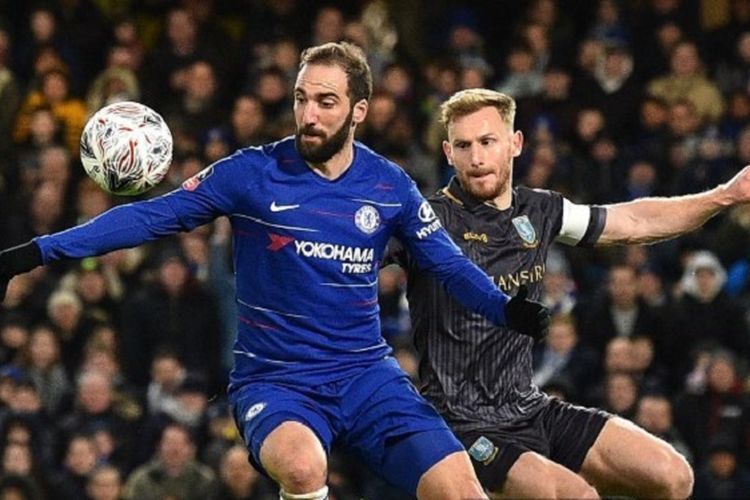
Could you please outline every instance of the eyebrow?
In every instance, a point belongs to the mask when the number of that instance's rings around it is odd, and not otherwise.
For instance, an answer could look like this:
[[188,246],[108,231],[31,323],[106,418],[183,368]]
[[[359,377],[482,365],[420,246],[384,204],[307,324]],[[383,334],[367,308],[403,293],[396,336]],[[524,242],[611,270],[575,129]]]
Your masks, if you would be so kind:
[[475,140],[480,141],[491,138],[496,138],[496,134],[493,132],[488,132],[474,139],[455,138],[452,142],[454,145],[458,145],[472,142]]
[[[335,92],[322,92],[318,93],[311,93],[311,97],[318,99],[332,98],[341,99],[341,96]],[[301,87],[297,87],[293,90],[295,94],[302,94],[306,96],[308,95]]]

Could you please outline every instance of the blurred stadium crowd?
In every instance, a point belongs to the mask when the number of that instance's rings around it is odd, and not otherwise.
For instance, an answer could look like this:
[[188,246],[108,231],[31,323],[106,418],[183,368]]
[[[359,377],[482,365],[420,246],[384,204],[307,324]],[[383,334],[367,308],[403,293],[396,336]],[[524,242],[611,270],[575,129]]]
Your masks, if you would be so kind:
[[[646,196],[694,193],[725,181],[750,161],[750,0],[518,0],[461,2],[442,0],[308,2],[304,0],[61,0],[50,2],[0,0],[0,240],[3,248],[80,223],[127,199],[109,197],[84,175],[78,159],[78,138],[88,116],[106,104],[121,100],[143,101],[164,115],[175,137],[174,161],[167,179],[147,196],[166,192],[214,161],[238,149],[293,134],[291,91],[301,48],[344,38],[364,47],[375,74],[375,92],[358,139],[400,164],[429,195],[449,179],[452,172],[442,157],[436,111],[441,102],[460,88],[484,86],[505,92],[518,99],[517,127],[525,133],[525,151],[516,163],[515,181],[526,186],[558,190],[577,203],[605,204]],[[235,332],[229,222],[219,222],[150,246],[39,269],[15,279],[0,310],[0,498],[90,498],[277,499],[273,486],[251,469],[222,396]],[[606,250],[554,249],[544,277],[545,300],[555,314],[549,337],[535,352],[535,381],[550,393],[627,417],[673,444],[696,468],[696,497],[744,496],[750,489],[750,381],[747,363],[750,350],[750,206],[740,206],[711,220],[701,231],[660,245]],[[400,269],[381,271],[380,292],[383,331],[401,363],[419,384]],[[348,458],[335,453],[331,460],[331,498],[403,498]]]

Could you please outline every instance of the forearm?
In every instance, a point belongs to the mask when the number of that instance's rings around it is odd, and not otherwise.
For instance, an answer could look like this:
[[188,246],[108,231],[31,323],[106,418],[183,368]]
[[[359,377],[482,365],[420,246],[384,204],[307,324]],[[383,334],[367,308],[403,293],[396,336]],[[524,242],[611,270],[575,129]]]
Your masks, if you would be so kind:
[[443,283],[451,297],[466,308],[480,314],[498,326],[505,326],[507,322],[505,310],[510,297],[505,294],[497,288],[488,276],[479,268],[467,261],[471,265],[461,266],[463,270],[448,274],[438,274],[439,278]]
[[647,244],[667,240],[697,229],[718,213],[735,202],[723,184],[709,191],[697,194],[666,198],[646,198],[624,203],[605,206],[607,213],[607,219],[604,230],[597,243],[601,245],[632,244]]
[[68,258],[79,258],[104,254],[118,249],[134,247],[146,242],[184,230],[178,218],[165,198],[157,198],[146,202],[118,206],[102,214],[89,222],[55,234],[38,237],[34,240],[40,247],[44,264],[57,260]]
[[[417,265],[423,270],[431,273],[443,284],[450,295],[464,307],[482,315],[497,325],[502,326],[507,325],[507,319],[505,313],[505,307],[510,298],[495,285],[487,274],[465,256],[449,240],[447,234],[441,234],[435,238],[438,244],[427,249],[419,246],[413,246],[409,252],[415,257]],[[443,239],[444,244],[440,244],[439,239]]]

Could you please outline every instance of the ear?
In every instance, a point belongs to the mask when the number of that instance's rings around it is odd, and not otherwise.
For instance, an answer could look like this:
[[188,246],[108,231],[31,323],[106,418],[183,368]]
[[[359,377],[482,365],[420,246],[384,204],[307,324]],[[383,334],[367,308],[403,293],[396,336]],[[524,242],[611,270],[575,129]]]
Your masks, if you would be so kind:
[[517,157],[521,154],[523,146],[524,139],[523,135],[521,131],[516,131],[513,135],[512,141],[513,151],[513,157]]
[[452,147],[450,143],[446,140],[445,139],[442,143],[442,148],[447,160],[448,164],[452,166],[453,166],[453,156]]
[[355,103],[352,115],[352,126],[356,126],[364,121],[366,117],[369,105],[367,100],[363,99]]

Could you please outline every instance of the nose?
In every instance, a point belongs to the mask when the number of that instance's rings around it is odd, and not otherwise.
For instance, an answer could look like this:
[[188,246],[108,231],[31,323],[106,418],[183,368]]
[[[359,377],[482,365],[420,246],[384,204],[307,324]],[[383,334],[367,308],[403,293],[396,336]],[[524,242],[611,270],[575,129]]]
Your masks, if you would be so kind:
[[479,167],[483,165],[483,152],[481,144],[474,142],[471,146],[471,164],[475,167]]
[[318,120],[317,106],[313,102],[307,101],[307,102],[299,104],[301,108],[301,115],[302,121],[304,125],[313,125],[317,124]]

